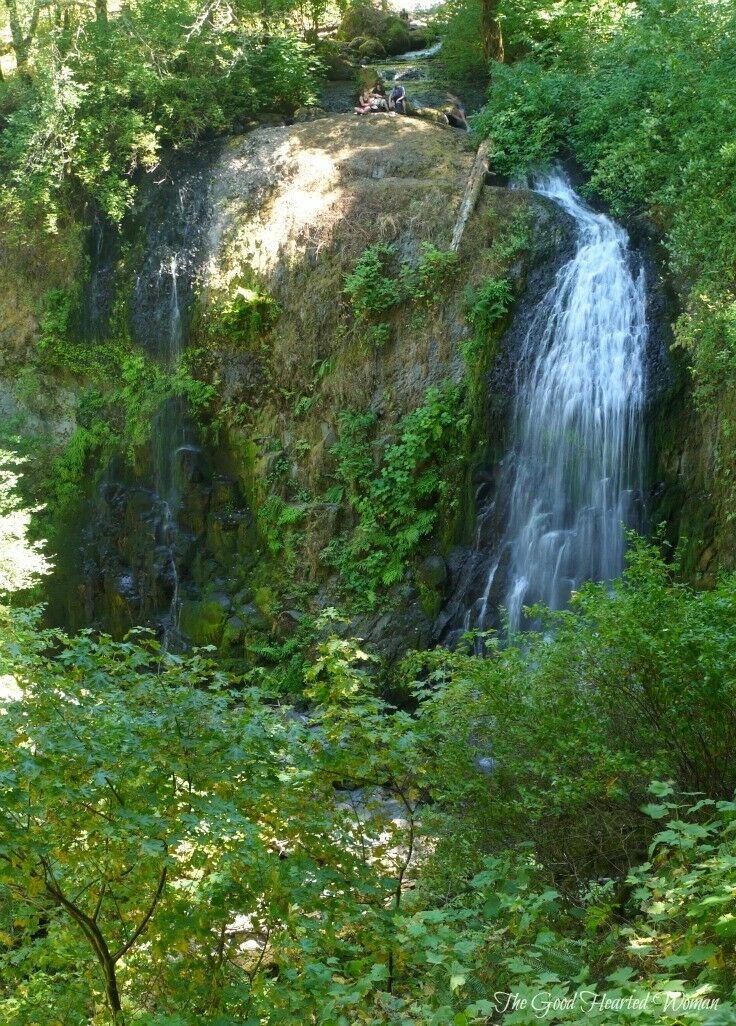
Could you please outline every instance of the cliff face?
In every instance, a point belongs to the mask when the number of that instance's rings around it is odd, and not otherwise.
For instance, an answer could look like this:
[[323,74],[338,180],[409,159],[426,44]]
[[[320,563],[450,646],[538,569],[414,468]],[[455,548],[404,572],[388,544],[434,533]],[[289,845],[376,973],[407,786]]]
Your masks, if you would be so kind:
[[[230,453],[229,466],[256,517],[261,509],[260,556],[268,558],[269,540],[281,562],[289,549],[295,558],[288,582],[271,573],[257,592],[263,611],[302,605],[299,586],[311,587],[310,606],[351,604],[356,596],[343,593],[343,582],[324,556],[328,543],[355,530],[356,513],[341,490],[335,447],[341,437],[341,417],[367,414],[375,420],[370,441],[377,476],[388,446],[398,437],[403,419],[422,406],[430,390],[461,384],[472,425],[462,453],[446,452],[445,463],[454,463],[451,504],[441,510],[435,530],[419,545],[407,577],[386,591],[374,613],[362,612],[357,628],[390,654],[426,643],[446,579],[445,552],[472,520],[473,473],[502,431],[504,397],[491,412],[486,376],[501,330],[489,331],[476,362],[469,368],[463,353],[474,332],[469,313],[473,298],[490,278],[511,280],[511,292],[520,290],[531,265],[550,255],[559,239],[551,212],[527,193],[486,188],[468,225],[457,262],[418,295],[405,294],[405,279],[421,264],[427,245],[446,254],[475,154],[462,133],[406,118],[357,118],[344,115],[288,128],[270,129],[230,143],[213,171],[213,212],[201,282],[199,339],[207,340],[224,413],[223,448]],[[342,290],[369,247],[392,246],[385,277],[402,299],[378,315],[361,321]],[[217,313],[236,291],[274,302],[274,324],[239,343],[217,328]],[[376,320],[386,337],[375,343]],[[286,506],[268,504],[274,495]]]
[[[564,234],[558,211],[525,192],[492,187],[484,190],[468,224],[457,261],[418,292],[401,292],[429,248],[446,255],[475,154],[462,134],[404,119],[347,119],[324,120],[298,129],[273,130],[235,145],[225,153],[213,176],[213,223],[202,281],[202,333],[215,357],[218,389],[227,410],[223,438],[232,470],[257,517],[262,556],[275,548],[277,566],[293,558],[288,582],[272,573],[256,593],[261,608],[300,607],[299,587],[311,589],[308,605],[363,608],[357,628],[388,654],[427,643],[448,583],[447,555],[455,539],[471,532],[479,472],[499,450],[508,396],[508,378],[489,375],[504,323],[503,308],[482,325],[472,311],[489,282],[508,282],[509,303],[541,264],[553,265]],[[467,437],[433,456],[442,486],[414,511],[417,521],[429,506],[437,517],[432,531],[420,539],[401,576],[382,589],[374,612],[364,610],[363,595],[348,588],[325,549],[350,545],[364,527],[350,495],[341,490],[341,466],[334,447],[343,443],[343,417],[372,416],[370,477],[384,474],[387,451],[401,435],[406,418],[423,408],[431,389],[443,389],[460,384],[464,398],[457,415],[470,418]],[[390,245],[394,251],[386,273],[402,299],[377,317],[360,320],[342,289],[368,249]],[[235,286],[271,298],[280,311],[271,329],[240,348],[225,334],[222,346],[212,317]],[[379,346],[370,338],[378,320],[387,337]],[[432,458],[406,472],[423,473]],[[238,410],[246,410],[242,426],[236,422]]]
[[[396,342],[379,352],[360,341],[343,292],[346,277],[368,246],[394,244],[397,252],[393,272],[400,276],[402,262],[418,263],[421,242],[448,249],[454,221],[474,155],[461,134],[404,118],[357,118],[344,115],[294,127],[266,130],[230,144],[214,171],[212,190],[214,213],[208,241],[209,255],[202,279],[204,307],[212,309],[238,286],[252,288],[274,300],[281,313],[266,343],[237,354],[235,347],[222,347],[223,397],[227,402],[247,394],[249,383],[264,379],[265,366],[278,387],[259,390],[261,424],[273,419],[274,430],[300,433],[310,444],[311,457],[300,470],[305,483],[313,483],[321,465],[325,428],[319,409],[382,407],[390,419],[413,408],[429,386],[449,377],[459,381],[464,369],[456,343],[468,331],[461,312],[465,286],[483,273],[482,253],[469,258],[469,268],[449,284],[433,317],[418,323],[415,310],[403,304],[389,313]],[[276,391],[285,386],[296,400],[314,398],[296,418]],[[315,389],[315,368],[324,360],[334,361]],[[480,244],[477,236],[468,240],[468,251]]]
[[[77,502],[52,516],[59,561],[54,616],[74,626],[92,622],[118,633],[143,620],[165,624],[181,643],[210,643],[231,660],[259,660],[275,641],[283,645],[325,606],[348,609],[357,628],[389,656],[431,642],[433,621],[447,594],[453,546],[471,536],[476,498],[487,483],[487,471],[503,448],[515,339],[570,245],[568,226],[555,207],[522,190],[485,187],[455,257],[448,249],[475,152],[464,133],[406,117],[338,115],[296,125],[262,129],[229,142],[193,167],[179,164],[152,176],[122,236],[98,239],[85,273],[69,254],[42,277],[28,273],[3,327],[4,384],[0,393],[0,415],[54,457],[49,475],[62,468]],[[350,559],[370,511],[371,483],[388,474],[401,487],[418,479],[427,493],[412,493],[416,517],[429,525],[412,543],[370,603],[351,577]],[[653,409],[653,509],[673,523],[702,509],[713,471],[706,434],[661,431],[670,396]],[[83,314],[65,317],[62,340],[37,348],[52,290],[71,289],[74,279],[89,279],[76,301]],[[346,280],[379,267],[364,292],[345,294]],[[423,411],[442,409],[443,396],[453,396],[451,413],[427,428]],[[60,349],[75,354],[73,366],[48,361]],[[161,384],[180,380],[187,373],[185,392]],[[508,310],[523,295],[509,333]]]

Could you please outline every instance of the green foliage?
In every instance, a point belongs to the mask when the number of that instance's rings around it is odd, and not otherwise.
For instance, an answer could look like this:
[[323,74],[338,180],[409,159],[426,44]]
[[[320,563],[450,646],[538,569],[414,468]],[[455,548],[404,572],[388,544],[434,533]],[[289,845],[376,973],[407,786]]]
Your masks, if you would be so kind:
[[39,42],[30,83],[25,93],[1,84],[0,89],[13,89],[14,108],[4,121],[0,149],[0,166],[5,184],[2,200],[6,222],[20,231],[29,223],[53,232],[64,224],[75,197],[91,200],[114,221],[120,221],[134,196],[133,172],[154,166],[163,147],[180,147],[243,124],[248,118],[264,110],[288,111],[314,97],[315,62],[310,48],[285,32],[260,32],[246,4],[214,9],[196,0],[139,0],[108,22],[103,32],[95,22],[82,20],[75,26],[73,46],[53,33]]
[[374,413],[356,414],[342,410],[338,417],[339,439],[330,451],[337,463],[336,476],[340,486],[345,489],[352,504],[356,503],[367,480],[373,477],[376,469],[375,459],[371,445],[371,438],[378,419]]
[[70,375],[78,387],[87,386],[80,396],[77,427],[61,453],[55,456],[48,467],[44,486],[45,504],[41,517],[50,525],[48,533],[65,529],[63,523],[80,508],[88,493],[87,482],[102,468],[113,451],[124,451],[133,460],[137,450],[148,442],[157,412],[165,402],[175,399],[183,401],[192,416],[201,420],[211,408],[216,395],[215,385],[195,377],[185,356],[173,369],[166,369],[136,346],[125,336],[94,342],[80,339],[75,333],[79,304],[77,293],[54,289],[46,298],[46,310],[38,343],[37,365]]
[[[522,853],[486,857],[464,893],[439,908],[419,911],[401,919],[399,937],[405,959],[432,989],[433,999],[414,1011],[416,1018],[407,1021],[472,1022],[494,1015],[494,1020],[528,1026],[540,1022],[608,1025],[731,1022],[735,1011],[730,996],[735,979],[730,955],[733,933],[728,914],[721,910],[734,883],[734,802],[700,802],[674,819],[653,839],[653,859],[632,870],[619,892],[614,882],[591,882],[573,902],[545,882],[543,867]],[[706,1018],[716,1008],[722,1017]]]
[[95,418],[87,425],[79,425],[62,451],[52,462],[47,476],[46,489],[47,499],[43,519],[52,526],[48,533],[54,535],[56,530],[65,530],[69,518],[80,511],[87,495],[87,486],[94,463],[99,467],[108,449],[115,441],[114,433],[109,425],[99,418]]
[[339,37],[349,42],[358,37],[368,37],[379,38],[384,30],[387,18],[385,13],[375,4],[363,2],[349,4],[343,13],[338,34]]
[[[732,760],[736,577],[703,594],[679,584],[655,548],[633,544],[626,575],[613,589],[592,585],[550,623],[554,632],[525,638],[523,647],[490,645],[487,659],[439,649],[411,656],[401,672],[414,689],[413,713],[394,708],[376,695],[371,656],[348,638],[329,636],[337,615],[328,609],[299,641],[326,639],[291,667],[296,648],[274,654],[275,670],[235,682],[201,655],[173,656],[143,633],[118,643],[86,633],[73,638],[41,628],[35,611],[0,615],[0,1018],[11,1026],[58,1021],[74,1026],[118,1020],[162,1024],[344,1022],[359,1026],[538,1022],[541,1000],[549,1023],[662,1026],[730,1022],[734,1013],[733,914],[736,809]],[[309,720],[274,701],[279,664],[304,682]],[[710,1020],[683,1002],[698,997],[721,1004]]]
[[[626,573],[612,592],[604,585],[586,585],[574,599],[571,611],[543,618],[544,633],[525,636],[522,648],[492,645],[485,661],[466,655],[425,655],[409,672],[429,677],[442,690],[428,701],[427,714],[437,715],[433,745],[447,781],[437,796],[447,809],[452,803],[462,824],[455,827],[459,836],[474,835],[477,845],[490,851],[499,844],[530,842],[555,884],[573,888],[581,875],[620,873],[643,855],[650,829],[636,812],[645,799],[644,782],[654,776],[674,779],[683,791],[701,791],[712,797],[731,797],[736,783],[726,752],[734,729],[734,688],[736,665],[731,651],[736,631],[733,575],[711,592],[695,592],[673,579],[674,568],[648,543],[635,541],[630,548]],[[496,770],[484,777],[474,764],[479,756],[495,759]],[[474,779],[478,789],[471,799],[467,784]]]
[[342,418],[340,443],[332,450],[338,461],[337,478],[345,485],[357,517],[356,527],[349,539],[338,537],[328,548],[324,556],[339,568],[346,586],[371,606],[384,589],[402,580],[420,544],[433,530],[438,520],[439,508],[449,510],[457,500],[452,489],[453,474],[458,465],[468,422],[461,388],[447,385],[441,390],[430,388],[423,405],[403,418],[397,427],[397,440],[384,450],[379,471],[375,471],[369,435],[373,422],[372,415]]
[[498,65],[494,70],[488,106],[471,120],[474,131],[493,138],[494,146],[493,159],[494,167],[503,175],[548,165],[556,156],[560,146],[570,128],[570,120],[573,109],[576,79],[554,69],[547,69],[530,58],[513,65]]
[[51,565],[45,555],[43,543],[31,540],[29,533],[32,514],[36,511],[27,507],[19,493],[19,483],[22,476],[22,466],[24,461],[12,452],[0,450],[0,594],[4,599],[16,592],[28,589],[37,583],[40,578],[49,572]]
[[[422,242],[420,249],[420,256],[416,267],[404,261],[399,264],[396,246],[392,244],[377,244],[369,247],[362,253],[353,270],[345,279],[344,294],[348,296],[355,316],[360,321],[370,321],[386,315],[389,311],[406,302],[429,304],[438,299],[451,285],[456,273],[459,259],[457,253],[438,249],[432,243]],[[389,339],[390,325],[382,321],[366,329],[364,337],[368,343],[377,347],[384,345]]]
[[290,505],[278,495],[270,494],[258,511],[258,521],[259,531],[271,556],[278,557],[280,563],[289,574],[296,569],[298,553],[303,537],[301,532],[293,530],[304,520],[305,510],[304,505]]
[[408,23],[399,18],[393,17],[388,19],[388,21],[385,32],[385,44],[387,52],[394,55],[403,53],[411,48],[412,41],[408,26]]
[[224,337],[225,341],[246,347],[251,345],[274,325],[280,313],[278,305],[272,297],[249,288],[238,287],[215,314],[213,323],[209,325],[209,334],[214,337]]
[[413,297],[425,302],[431,302],[451,285],[456,276],[459,259],[457,252],[440,250],[430,243],[423,242],[420,249],[421,255],[415,278],[410,288],[410,292]]
[[506,279],[499,279],[490,277],[476,290],[466,289],[466,317],[474,329],[471,339],[463,344],[463,356],[467,363],[472,366],[479,362],[488,350],[488,343],[493,330],[509,311],[514,298],[511,283]]
[[[143,634],[119,644],[84,634],[73,639],[41,630],[31,614],[5,619],[0,669],[16,682],[2,691],[0,727],[0,1018],[13,1026],[32,1022],[38,1011],[72,1026],[103,1020],[196,1024],[267,1019],[275,1025],[329,1018],[331,1008],[351,1008],[387,978],[386,960],[393,943],[392,911],[400,907],[402,880],[413,855],[396,844],[407,826],[395,826],[382,801],[397,800],[412,825],[417,795],[413,787],[412,718],[390,709],[374,695],[362,665],[366,657],[346,640],[325,642],[309,674],[310,725],[267,703],[258,689],[232,692],[224,675],[200,656],[184,658],[168,654]],[[343,801],[336,800],[335,780],[352,781]]]
[[365,320],[383,314],[403,300],[403,289],[400,276],[396,272],[396,246],[389,244],[377,244],[367,248],[362,254],[356,264],[354,270],[345,277],[344,293],[349,299],[353,310],[357,318]]
[[381,349],[388,345],[391,340],[392,332],[391,324],[384,322],[380,323],[368,326],[363,334],[362,339],[365,346],[369,349]]
[[443,44],[440,58],[444,69],[450,81],[460,86],[469,83],[476,85],[487,81],[488,75],[487,63],[484,57],[480,27],[481,5],[479,0],[450,0],[440,8],[436,17],[438,29],[442,32]]

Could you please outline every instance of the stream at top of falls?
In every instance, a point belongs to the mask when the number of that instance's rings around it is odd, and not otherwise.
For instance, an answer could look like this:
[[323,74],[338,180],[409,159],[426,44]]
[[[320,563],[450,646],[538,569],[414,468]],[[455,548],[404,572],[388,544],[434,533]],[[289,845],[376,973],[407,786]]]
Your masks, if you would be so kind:
[[[524,608],[538,603],[553,609],[564,609],[573,593],[586,580],[609,582],[622,572],[627,528],[640,526],[642,517],[647,326],[644,273],[635,270],[626,230],[586,205],[560,170],[534,183],[534,191],[556,204],[573,220],[575,249],[534,312],[516,362],[509,444],[499,470],[494,496],[479,513],[475,548],[455,602],[456,612],[446,636],[451,642],[470,629],[484,630],[499,625],[499,607],[505,608],[510,633],[529,625]],[[484,528],[490,521],[495,528],[490,538]]]

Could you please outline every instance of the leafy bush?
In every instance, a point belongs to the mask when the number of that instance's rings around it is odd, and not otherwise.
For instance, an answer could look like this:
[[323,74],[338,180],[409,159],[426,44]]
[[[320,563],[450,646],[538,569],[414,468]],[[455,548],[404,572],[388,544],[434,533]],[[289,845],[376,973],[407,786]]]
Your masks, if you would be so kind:
[[[371,657],[347,637],[328,636],[337,618],[331,609],[305,628],[305,638],[325,637],[305,659],[283,645],[284,682],[302,678],[309,720],[275,701],[278,668],[234,680],[200,655],[172,655],[143,633],[119,643],[84,633],[74,638],[41,628],[37,612],[1,610],[0,665],[0,1019],[11,1026],[27,1026],[45,1016],[76,1026],[111,1017],[191,1026],[256,1019],[283,1026],[299,1021],[455,1026],[487,1020],[534,1026],[543,1000],[549,1023],[658,1026],[732,1022],[736,803],[724,795],[733,787],[735,576],[727,577],[711,594],[677,585],[657,551],[642,542],[632,547],[629,569],[614,591],[590,585],[570,612],[553,616],[554,633],[526,639],[523,647],[491,645],[486,660],[440,649],[411,656],[402,671],[414,690],[413,712],[394,708],[376,694]],[[707,1016],[685,1003],[705,999]]]
[[572,113],[575,109],[576,80],[572,75],[547,68],[528,58],[514,65],[498,65],[494,70],[488,106],[471,120],[473,131],[493,138],[493,167],[500,173],[506,175],[548,165],[557,156],[560,146],[570,130]]
[[[698,791],[714,798],[731,798],[736,787],[736,772],[726,753],[736,730],[735,576],[728,577],[712,592],[697,592],[675,581],[676,568],[666,562],[656,548],[641,540],[631,542],[626,572],[612,592],[604,585],[587,585],[574,597],[571,610],[545,618],[542,634],[524,637],[523,648],[491,646],[486,660],[460,654],[416,656],[406,671],[418,680],[429,675],[437,692],[427,700],[426,717],[436,717],[430,748],[444,768],[446,782],[436,796],[447,810],[453,805],[457,819],[445,836],[451,849],[453,833],[473,837],[480,850],[532,842],[536,856],[555,885],[574,889],[583,876],[625,874],[628,866],[643,858],[651,827],[637,811],[646,800],[646,782],[653,777],[674,780],[681,791]],[[492,760],[490,772],[480,773],[476,762],[481,757]],[[473,798],[468,793],[469,781],[476,781]]]
[[450,81],[461,86],[466,83],[478,84],[486,82],[488,77],[488,67],[484,56],[480,29],[481,7],[479,0],[449,0],[439,11],[437,17],[437,27],[442,31],[443,41],[440,59]]
[[468,420],[460,387],[447,385],[443,390],[429,388],[424,404],[403,418],[397,427],[398,440],[385,449],[379,473],[375,473],[369,433],[373,423],[371,416],[343,418],[341,422],[341,440],[332,450],[338,461],[338,478],[346,483],[358,520],[350,539],[338,537],[327,549],[325,557],[339,567],[346,586],[370,605],[375,603],[380,592],[402,579],[421,542],[436,526],[440,507],[451,508],[456,501],[451,490],[451,482],[459,461]]
[[375,38],[368,38],[358,46],[357,51],[360,57],[371,59],[375,59],[385,57],[387,52],[383,43],[379,40]]
[[339,38],[350,41],[358,37],[379,39],[384,32],[388,16],[376,4],[365,2],[351,3],[345,10],[340,23],[338,34]]
[[279,306],[272,297],[249,288],[237,287],[232,294],[215,313],[214,321],[210,326],[209,334],[216,337],[222,334],[227,341],[243,346],[249,346],[273,326],[279,315]]
[[391,244],[376,244],[367,248],[361,255],[352,272],[346,276],[344,292],[350,299],[353,310],[358,318],[365,319],[382,314],[399,303],[404,295],[401,277],[397,275],[395,266],[397,255],[395,246]]
[[420,261],[416,272],[415,281],[410,287],[412,296],[426,302],[430,302],[437,298],[453,281],[456,277],[459,260],[458,254],[451,250],[440,250],[431,243],[423,242],[420,248]]
[[393,17],[388,19],[384,34],[384,41],[387,52],[392,55],[400,54],[408,51],[411,47],[412,41],[407,22],[399,18]]
[[5,120],[0,141],[0,167],[5,185],[1,202],[7,222],[20,233],[30,224],[53,232],[63,226],[77,200],[92,201],[112,220],[120,221],[132,202],[136,169],[155,165],[163,147],[180,147],[236,127],[257,112],[270,109],[285,112],[314,98],[316,64],[311,49],[290,35],[256,35],[234,17],[204,16],[199,0],[141,0],[99,31],[94,22],[83,22],[76,28],[74,47],[59,49],[52,40],[38,48],[32,79],[25,94],[0,83],[0,92],[11,88],[17,105]]
[[383,348],[390,342],[392,332],[391,325],[385,322],[369,326],[363,336],[363,340],[368,348],[377,349]]
[[499,279],[490,277],[476,290],[466,289],[466,318],[474,329],[472,338],[463,345],[463,355],[469,365],[476,363],[487,349],[491,331],[507,314],[512,304],[514,296],[511,284],[507,279]]

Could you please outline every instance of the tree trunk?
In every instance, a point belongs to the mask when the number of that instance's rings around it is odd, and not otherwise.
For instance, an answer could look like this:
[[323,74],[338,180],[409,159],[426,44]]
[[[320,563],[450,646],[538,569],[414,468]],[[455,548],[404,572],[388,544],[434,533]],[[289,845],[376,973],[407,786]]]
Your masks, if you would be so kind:
[[480,24],[483,53],[486,60],[493,60],[503,64],[504,58],[504,46],[501,26],[498,16],[499,0],[481,0],[481,11]]
[[95,0],[96,21],[99,26],[106,27],[108,22],[108,7],[107,0]]
[[5,5],[8,12],[11,41],[11,46],[15,54],[16,64],[19,73],[26,75],[30,52],[31,45],[36,34],[40,15],[43,4],[41,0],[35,0],[27,31],[24,29],[17,5],[17,0],[5,0]]
[[24,33],[17,7],[16,0],[6,0],[6,5],[8,12],[11,37],[11,45],[15,55],[16,65],[19,71],[23,71],[27,64],[29,53],[29,42]]

